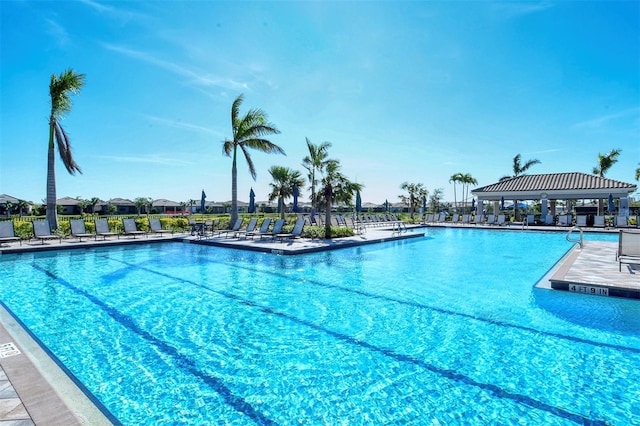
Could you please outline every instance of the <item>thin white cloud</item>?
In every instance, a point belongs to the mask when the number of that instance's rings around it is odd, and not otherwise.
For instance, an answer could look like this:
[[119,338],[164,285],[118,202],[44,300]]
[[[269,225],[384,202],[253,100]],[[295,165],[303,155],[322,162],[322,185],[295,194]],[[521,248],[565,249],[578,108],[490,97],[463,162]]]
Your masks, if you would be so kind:
[[[125,23],[133,19],[148,19],[145,15],[129,10],[118,8],[101,3],[91,0],[78,0],[79,2],[84,4],[88,6],[97,12],[103,15],[107,15],[118,20],[122,23]],[[125,3],[119,3],[122,4],[127,4]]]
[[559,152],[563,150],[555,148],[553,149],[552,149],[537,151],[530,152],[527,154],[532,155],[543,154],[550,153]]
[[596,129],[608,124],[610,122],[618,119],[632,116],[636,116],[637,119],[640,114],[640,107],[634,107],[628,109],[594,118],[592,119],[577,123],[572,126],[575,129]]
[[62,47],[67,46],[70,42],[70,38],[68,33],[64,27],[57,22],[52,19],[45,19],[46,27],[47,32],[51,35],[54,40],[56,40],[57,44]]
[[149,63],[158,67],[169,71],[177,75],[187,78],[187,84],[192,84],[198,86],[210,87],[214,86],[237,91],[249,90],[249,85],[246,83],[233,80],[234,79],[220,77],[204,73],[198,73],[189,69],[171,62],[162,60],[155,57],[149,53],[120,46],[108,43],[102,43],[103,47],[107,49],[124,55],[133,58]]
[[165,125],[171,127],[185,129],[201,133],[204,133],[219,136],[223,136],[221,132],[216,131],[206,127],[177,120],[168,119],[160,117],[148,115],[142,115],[147,119],[151,121]]
[[134,163],[157,164],[159,165],[176,166],[186,166],[192,164],[186,161],[176,159],[175,157],[170,157],[157,154],[148,154],[150,155],[138,156],[111,156],[107,155],[95,156],[98,158],[119,162]]

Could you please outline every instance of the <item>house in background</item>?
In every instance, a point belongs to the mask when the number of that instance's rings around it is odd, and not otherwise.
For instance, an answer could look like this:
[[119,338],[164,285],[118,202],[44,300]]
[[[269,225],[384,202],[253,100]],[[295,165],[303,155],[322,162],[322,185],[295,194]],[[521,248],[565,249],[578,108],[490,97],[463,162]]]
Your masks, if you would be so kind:
[[152,206],[152,211],[155,210],[159,214],[178,214],[182,213],[181,206],[180,208],[180,203],[173,201],[165,199],[158,199],[153,201]]
[[112,205],[116,207],[116,214],[137,214],[138,212],[137,208],[134,202],[128,199],[118,198],[111,198],[106,204],[107,207],[102,209],[103,212],[108,210],[108,206]]

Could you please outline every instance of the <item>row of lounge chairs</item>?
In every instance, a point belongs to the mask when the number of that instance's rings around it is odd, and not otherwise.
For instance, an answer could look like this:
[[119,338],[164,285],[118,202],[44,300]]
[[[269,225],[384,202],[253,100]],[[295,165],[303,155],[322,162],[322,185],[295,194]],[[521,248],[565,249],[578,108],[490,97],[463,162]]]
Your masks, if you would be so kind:
[[[586,215],[578,215],[574,224],[573,215],[561,215],[557,216],[557,220],[553,215],[548,215],[536,221],[536,215],[528,215],[523,218],[521,222],[511,222],[507,216],[503,214],[495,215],[491,214],[486,216],[482,214],[474,215],[466,214],[460,215],[454,213],[448,221],[447,216],[444,212],[439,214],[425,214],[423,224],[438,223],[450,223],[471,224],[494,225],[502,226],[515,224],[524,226],[535,225],[570,226],[576,225],[586,227],[588,222]],[[613,218],[613,226],[620,228],[626,228],[632,226],[626,216],[617,216]],[[605,216],[598,215],[593,217],[593,227],[608,227]]]
[[[100,236],[104,239],[111,236],[120,237],[120,235],[126,235],[135,237],[140,235],[159,234],[171,233],[174,231],[162,229],[159,218],[149,218],[149,231],[144,231],[138,230],[134,219],[122,219],[123,230],[122,233],[112,232],[106,219],[97,219],[94,221],[95,225],[95,233],[88,233],[86,229],[85,221],[81,219],[74,219],[70,220],[70,237],[77,238],[80,242],[84,238],[94,238],[96,241]],[[52,233],[50,225],[48,220],[32,221],[32,227],[33,237],[43,243],[49,240],[55,240],[62,241],[62,235]],[[13,221],[2,221],[0,224],[0,243],[19,241],[22,245],[22,240],[15,233]]]
[[276,241],[283,241],[286,239],[293,239],[301,237],[305,224],[305,220],[302,216],[297,218],[295,223],[291,232],[282,232],[286,221],[283,219],[278,219],[274,221],[270,218],[264,218],[259,228],[257,225],[258,218],[251,218],[245,228],[241,228],[244,222],[242,218],[237,219],[230,229],[209,229],[205,228],[201,234],[198,234],[199,238],[214,238],[218,237],[223,238],[248,239],[260,238],[259,239],[267,238]]

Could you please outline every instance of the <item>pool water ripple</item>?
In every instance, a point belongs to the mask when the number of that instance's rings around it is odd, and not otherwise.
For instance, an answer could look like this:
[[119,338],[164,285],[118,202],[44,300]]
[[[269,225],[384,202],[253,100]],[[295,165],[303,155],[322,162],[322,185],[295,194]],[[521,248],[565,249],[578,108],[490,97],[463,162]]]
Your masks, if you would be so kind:
[[[447,294],[444,277],[430,274],[433,292],[419,289],[419,279],[402,280],[409,269],[424,277],[424,264],[405,265],[395,255],[427,251],[430,246],[391,244],[382,247],[344,251],[348,256],[326,255],[305,256],[295,259],[180,245],[120,250],[96,250],[91,256],[35,257],[30,262],[59,278],[30,273],[23,262],[0,262],[0,272],[17,269],[26,278],[24,287],[3,295],[30,327],[125,424],[194,423],[210,418],[214,423],[336,424],[483,423],[616,424],[622,419],[633,424],[639,417],[638,389],[639,337],[631,327],[622,333],[590,332],[588,328],[558,320],[535,305],[531,280],[552,266],[541,261],[542,270],[525,276],[521,285],[508,289],[508,299],[495,306],[469,306],[478,296],[459,288]],[[635,305],[604,299],[597,304],[622,310],[622,324],[628,323]],[[190,369],[214,379],[239,401],[230,403],[203,379],[193,375]],[[31,290],[47,296],[32,300],[21,313],[14,301],[29,300]],[[89,296],[108,308],[101,313],[86,307]],[[177,353],[184,358],[182,372],[175,370]],[[561,296],[558,303],[570,303],[572,299]],[[74,356],[88,361],[79,366]],[[98,340],[87,348],[86,339]],[[141,343],[155,341],[149,349]],[[77,290],[60,283],[61,279]]]

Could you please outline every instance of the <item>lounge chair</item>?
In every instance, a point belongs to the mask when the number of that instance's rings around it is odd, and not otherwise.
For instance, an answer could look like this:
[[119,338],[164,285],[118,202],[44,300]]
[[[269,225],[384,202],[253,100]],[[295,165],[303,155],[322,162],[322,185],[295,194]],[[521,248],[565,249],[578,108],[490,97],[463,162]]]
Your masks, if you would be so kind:
[[495,225],[496,223],[496,216],[495,214],[491,214],[487,216],[489,217],[488,218],[486,224],[489,225]]
[[547,214],[544,219],[544,224],[547,225],[554,225],[555,219],[554,215],[548,214]]
[[150,232],[151,233],[163,235],[169,233],[173,234],[173,231],[171,230],[162,229],[162,226],[159,218],[150,218],[149,220]]
[[80,219],[70,219],[70,224],[71,236],[78,238],[81,243],[82,238],[96,237],[96,234],[87,233],[85,224],[84,220]]
[[633,264],[640,264],[640,232],[633,230],[620,230],[618,249],[616,255],[616,259],[619,263],[619,270],[620,272],[622,263]]
[[474,216],[473,224],[477,225],[485,223],[484,222],[484,218],[486,217],[482,214],[478,214]]
[[264,237],[268,237],[275,238],[275,236],[282,233],[282,229],[285,223],[284,219],[277,219],[274,224],[272,230],[260,235],[260,238]]
[[0,243],[8,242],[19,241],[21,246],[21,239],[15,235],[14,224],[12,220],[7,220],[9,221],[4,221],[0,222]]
[[137,227],[134,219],[123,219],[123,233],[126,235],[131,235],[135,239],[136,235],[145,235],[146,233],[147,232],[137,230]]
[[220,236],[224,235],[226,236],[230,234],[231,233],[234,235],[239,231],[241,227],[243,222],[243,218],[238,218],[234,224],[233,225],[231,229],[219,230],[215,233],[216,236]]
[[605,217],[602,215],[598,215],[594,216],[594,227],[605,227]]
[[246,236],[247,233],[251,233],[254,232],[257,224],[257,218],[251,218],[246,227],[244,230],[239,230],[234,233],[233,237],[238,238],[242,236]]
[[560,215],[559,217],[558,215],[558,220],[557,225],[560,226],[571,226],[572,224],[572,216],[570,215]]
[[294,239],[300,237],[302,233],[305,223],[304,218],[300,217],[296,220],[293,230],[289,233],[280,233],[275,235],[275,239],[278,239],[282,241],[285,239]]
[[626,216],[616,216],[615,219],[615,226],[619,228],[626,228],[630,225],[628,225],[628,220]]
[[470,224],[471,218],[472,217],[468,214],[463,214],[462,217],[461,223],[464,224]]
[[110,231],[108,221],[105,219],[97,219],[93,222],[95,223],[96,235],[96,239],[98,235],[99,236],[102,236],[104,240],[105,238],[109,236],[115,236],[119,238],[119,234]]
[[527,226],[530,225],[534,225],[535,223],[535,215],[534,215],[531,214],[526,216],[526,220]]
[[500,226],[502,226],[506,225],[506,215],[502,214],[498,215],[496,224]]
[[259,236],[268,233],[268,229],[271,224],[271,218],[266,217],[268,218],[264,218],[258,231],[256,231],[245,233],[245,238],[249,237],[253,238],[255,236]]
[[452,216],[451,223],[458,223],[459,219],[459,215],[456,213],[455,212]]
[[576,218],[576,226],[580,226],[583,227],[587,226],[587,216],[585,215],[577,215]]
[[36,221],[32,222],[33,226],[33,230],[35,238],[40,239],[43,245],[45,240],[49,240],[58,239],[61,244],[61,236],[51,234],[51,230],[50,225],[48,220],[44,220],[42,221]]

